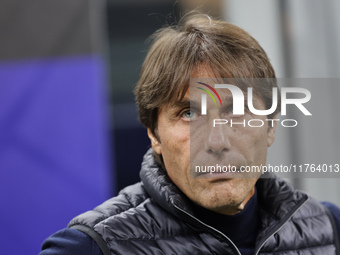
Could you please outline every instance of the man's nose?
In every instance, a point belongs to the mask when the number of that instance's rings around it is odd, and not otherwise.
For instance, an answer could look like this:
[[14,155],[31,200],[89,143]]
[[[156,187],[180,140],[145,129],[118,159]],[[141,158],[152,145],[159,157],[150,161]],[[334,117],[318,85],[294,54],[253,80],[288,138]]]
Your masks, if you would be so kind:
[[207,140],[206,143],[206,149],[208,153],[214,154],[218,155],[229,150],[230,150],[231,146],[229,138],[229,132],[232,130],[228,130],[226,129],[231,129],[225,125],[218,125],[214,127],[212,126],[210,129],[209,135]]

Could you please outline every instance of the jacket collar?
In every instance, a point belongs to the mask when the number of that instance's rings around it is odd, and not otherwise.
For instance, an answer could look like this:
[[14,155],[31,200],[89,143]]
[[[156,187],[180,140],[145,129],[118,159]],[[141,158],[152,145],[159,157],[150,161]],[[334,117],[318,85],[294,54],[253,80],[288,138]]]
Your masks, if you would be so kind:
[[140,173],[140,177],[145,188],[148,193],[154,200],[158,204],[167,211],[168,211],[177,216],[179,213],[175,206],[179,207],[188,213],[192,215],[192,210],[191,201],[182,192],[171,180],[168,176],[166,172],[156,161],[153,155],[154,151],[150,148],[145,155],[143,160],[141,169]]
[[262,176],[258,181],[256,185],[259,193],[258,196],[260,206],[278,220],[283,219],[302,203],[308,200],[308,196],[304,193],[294,189],[294,187],[285,181],[273,174],[267,173]]

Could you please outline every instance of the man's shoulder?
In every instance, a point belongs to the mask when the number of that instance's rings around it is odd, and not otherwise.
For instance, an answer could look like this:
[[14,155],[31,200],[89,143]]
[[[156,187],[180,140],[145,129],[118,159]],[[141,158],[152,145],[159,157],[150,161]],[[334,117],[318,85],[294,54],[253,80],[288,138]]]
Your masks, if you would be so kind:
[[70,221],[67,229],[63,229],[46,239],[42,247],[42,254],[109,254],[107,245],[103,240],[101,228],[105,228],[109,223],[116,233],[127,231],[123,229],[128,226],[133,227],[135,224],[133,219],[138,218],[139,210],[143,211],[143,209],[148,203],[152,203],[148,194],[145,190],[142,183],[137,183],[121,190],[118,195],[109,199],[100,205],[91,210],[79,215]]
[[323,204],[332,214],[337,221],[339,221],[339,225],[340,223],[340,208],[336,205],[330,202],[321,202],[321,204]]
[[158,204],[146,191],[142,183],[138,183],[125,188],[119,192],[118,196],[111,198],[95,208],[80,215],[71,220],[68,227],[77,229],[91,236],[92,238],[96,239],[98,234],[102,236],[106,235],[106,229],[115,232],[114,236],[118,239],[127,239],[131,238],[131,234],[126,236],[127,229],[134,231],[134,238],[142,236],[150,235],[150,239],[154,230],[152,229],[154,225],[161,226],[169,226],[170,231],[181,232],[185,224],[184,222]]
[[133,208],[137,208],[140,204],[145,203],[146,200],[150,199],[150,197],[144,188],[142,183],[136,183],[121,190],[118,195],[107,200],[92,210],[86,212],[72,219],[68,226],[68,227],[72,227],[75,225],[85,225],[92,228],[99,223],[104,220],[110,217],[117,216]]
[[[146,242],[152,242],[156,247],[161,239],[167,245],[172,245],[172,243],[167,242],[168,238],[191,236],[196,232],[191,228],[188,228],[188,223],[180,219],[165,209],[154,200],[146,191],[141,183],[123,189],[116,197],[108,200],[93,210],[80,215],[75,218],[70,222],[69,227],[76,229],[86,234],[92,238],[102,250],[104,254],[109,254],[109,250],[121,250],[132,249],[132,245],[137,249],[141,249]],[[110,240],[109,244],[106,240]]]
[[101,255],[103,254],[100,249],[96,242],[90,237],[84,233],[80,231],[73,229],[67,228],[59,231],[47,238],[42,245],[42,250],[38,255],[53,255],[58,254],[69,255],[73,254],[92,255]]
[[[340,208],[334,204],[329,202],[320,202],[328,209],[332,216],[334,221],[334,224],[337,230],[338,238],[340,238]],[[340,244],[340,239],[339,242]]]

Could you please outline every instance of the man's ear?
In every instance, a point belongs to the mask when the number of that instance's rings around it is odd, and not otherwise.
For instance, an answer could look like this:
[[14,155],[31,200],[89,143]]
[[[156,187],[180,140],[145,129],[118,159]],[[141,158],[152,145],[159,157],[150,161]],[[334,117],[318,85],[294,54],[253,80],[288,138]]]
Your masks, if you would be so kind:
[[153,150],[158,154],[161,154],[162,153],[161,149],[161,145],[160,142],[151,131],[148,127],[147,129],[147,133],[149,138],[150,139]]
[[[270,121],[267,123],[270,123],[268,128],[267,141],[267,146],[270,147],[273,143],[275,139],[276,130],[277,126],[277,121]],[[273,119],[276,119],[277,117],[277,115],[273,116]]]

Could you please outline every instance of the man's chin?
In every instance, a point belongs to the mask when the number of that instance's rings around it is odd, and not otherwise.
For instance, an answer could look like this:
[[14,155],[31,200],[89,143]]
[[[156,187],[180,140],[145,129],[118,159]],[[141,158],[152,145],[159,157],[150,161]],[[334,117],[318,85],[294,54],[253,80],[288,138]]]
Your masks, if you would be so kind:
[[240,209],[239,208],[240,204],[242,204],[242,199],[235,197],[232,198],[225,195],[221,192],[222,193],[218,196],[210,196],[212,197],[206,196],[205,201],[201,201],[200,206],[212,211],[223,214],[234,214],[242,210]]
[[199,205],[207,209],[223,214],[232,215],[239,212],[244,208],[243,204],[248,197],[252,195],[252,191],[247,189],[240,189],[239,185],[243,185],[239,181],[239,179],[222,179],[220,180],[208,180],[205,183],[205,189],[201,190],[201,192],[197,192],[196,196],[199,200]]

